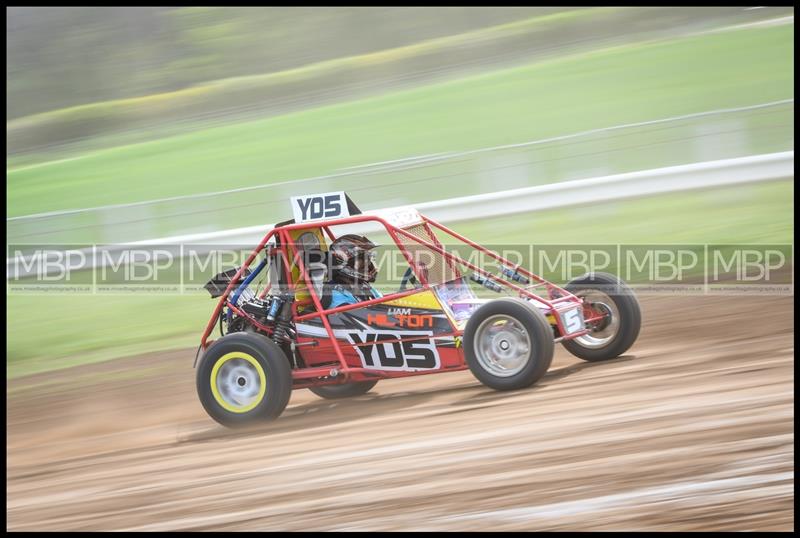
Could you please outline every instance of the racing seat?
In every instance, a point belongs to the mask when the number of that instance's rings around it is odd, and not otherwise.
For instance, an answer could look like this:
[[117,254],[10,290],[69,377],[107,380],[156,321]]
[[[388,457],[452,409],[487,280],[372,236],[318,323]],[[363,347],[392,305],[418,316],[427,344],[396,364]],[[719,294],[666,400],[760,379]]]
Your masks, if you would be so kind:
[[[325,280],[327,276],[327,265],[324,260],[326,255],[321,249],[306,249],[304,252],[304,264],[308,272],[313,286],[319,297],[321,297]],[[288,288],[283,267],[284,261],[284,257],[275,255],[274,254],[273,261],[269,266],[269,281],[276,283],[275,290],[284,290]],[[303,291],[305,287],[302,284],[298,287]],[[300,279],[299,270],[295,278]],[[245,276],[251,272],[248,270]]]
[[[303,265],[306,267],[313,289],[321,300],[328,270],[327,262],[327,244],[321,229],[317,228],[291,231],[290,236],[302,256]],[[298,303],[299,311],[306,312],[315,308],[305,282],[300,273],[298,265],[292,264],[290,275],[291,280],[296,286],[296,293],[295,298]]]
[[[322,299],[323,289],[327,276],[327,265],[325,262],[325,254],[320,250],[305,251],[306,257],[306,268],[308,272],[310,280],[318,298]],[[320,261],[313,261],[315,260],[322,260]]]

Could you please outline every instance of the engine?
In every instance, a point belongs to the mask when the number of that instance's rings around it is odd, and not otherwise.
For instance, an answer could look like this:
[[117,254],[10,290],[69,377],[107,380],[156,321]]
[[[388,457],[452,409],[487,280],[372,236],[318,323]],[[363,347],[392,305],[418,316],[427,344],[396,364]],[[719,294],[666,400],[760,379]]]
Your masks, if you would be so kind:
[[[234,310],[229,307],[222,310],[220,314],[220,333],[224,322],[227,327],[226,333],[245,331],[259,332],[269,337],[278,344],[294,342],[295,332],[291,321],[293,296],[292,292],[272,293],[263,298],[256,297],[250,288],[246,287],[236,297],[236,307],[246,315],[237,314]],[[223,295],[232,278],[236,275],[237,267],[214,276],[205,286],[213,298]],[[245,279],[251,273],[248,269],[244,275]],[[229,300],[236,296],[234,292]]]

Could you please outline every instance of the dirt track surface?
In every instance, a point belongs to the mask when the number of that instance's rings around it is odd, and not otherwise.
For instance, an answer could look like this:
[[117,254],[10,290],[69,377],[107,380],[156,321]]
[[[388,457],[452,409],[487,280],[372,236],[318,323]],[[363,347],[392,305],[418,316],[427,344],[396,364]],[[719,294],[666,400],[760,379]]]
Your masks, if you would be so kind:
[[282,418],[248,432],[230,432],[207,418],[194,392],[193,350],[146,356],[26,378],[9,383],[7,446],[7,529],[15,530],[794,530],[793,327],[792,298],[693,297],[646,297],[642,299],[644,326],[638,341],[626,355],[606,363],[586,364],[558,347],[550,373],[532,389],[501,394],[481,386],[468,371],[380,382],[370,394],[346,401],[324,401],[305,390],[295,391]]

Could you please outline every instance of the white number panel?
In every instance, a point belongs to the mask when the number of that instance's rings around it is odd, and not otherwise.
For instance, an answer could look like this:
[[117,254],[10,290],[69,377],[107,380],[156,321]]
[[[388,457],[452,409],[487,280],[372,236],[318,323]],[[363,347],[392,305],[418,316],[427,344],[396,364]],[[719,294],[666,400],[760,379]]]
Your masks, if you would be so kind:
[[580,331],[584,329],[583,308],[577,307],[572,309],[559,312],[564,329],[567,334],[572,334]]
[[291,197],[291,204],[295,223],[299,223],[317,220],[339,218],[350,216],[349,214],[347,202],[344,191],[328,193]]

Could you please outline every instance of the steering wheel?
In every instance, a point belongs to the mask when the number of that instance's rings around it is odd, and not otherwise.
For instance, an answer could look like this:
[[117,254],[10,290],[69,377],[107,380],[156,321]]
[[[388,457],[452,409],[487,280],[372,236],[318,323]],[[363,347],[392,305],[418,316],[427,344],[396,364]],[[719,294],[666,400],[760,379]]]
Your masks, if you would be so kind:
[[398,292],[404,291],[409,283],[415,287],[420,287],[416,277],[411,267],[409,266],[403,276],[400,285]]

